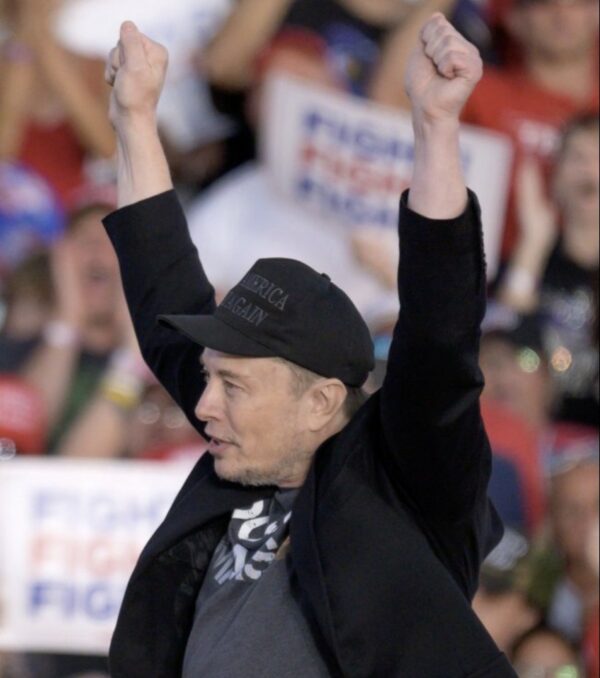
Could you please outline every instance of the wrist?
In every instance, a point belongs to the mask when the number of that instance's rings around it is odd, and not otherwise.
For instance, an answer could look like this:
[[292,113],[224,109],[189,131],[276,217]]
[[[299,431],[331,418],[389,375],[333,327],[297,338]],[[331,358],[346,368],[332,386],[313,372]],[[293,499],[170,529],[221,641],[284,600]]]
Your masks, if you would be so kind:
[[506,290],[512,294],[516,294],[520,297],[529,297],[537,292],[539,281],[534,272],[524,267],[513,267],[508,270],[506,278],[505,285]]
[[543,240],[532,238],[520,242],[513,256],[513,264],[515,268],[526,269],[535,272],[539,272],[543,270],[551,250],[551,244]]
[[416,141],[423,140],[433,139],[437,141],[442,140],[453,141],[457,140],[460,129],[460,121],[458,117],[450,115],[444,116],[438,116],[429,114],[422,111],[413,111],[412,116],[412,123]]
[[125,149],[133,145],[142,145],[147,142],[148,138],[158,137],[158,124],[156,111],[128,111],[120,110],[117,115],[113,116],[112,123],[117,137],[117,141],[121,148]]
[[81,338],[78,330],[74,324],[61,320],[52,320],[44,328],[42,335],[43,341],[49,346],[56,348],[74,348],[79,347]]

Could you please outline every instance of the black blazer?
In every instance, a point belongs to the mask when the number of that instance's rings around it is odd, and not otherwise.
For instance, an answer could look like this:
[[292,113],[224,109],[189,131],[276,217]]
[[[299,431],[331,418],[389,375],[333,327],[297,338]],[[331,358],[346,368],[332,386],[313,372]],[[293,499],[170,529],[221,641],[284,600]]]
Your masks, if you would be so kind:
[[[482,559],[500,539],[502,526],[486,495],[492,457],[477,405],[483,381],[478,366],[479,325],[485,308],[485,272],[479,207],[472,193],[465,213],[454,220],[433,221],[413,213],[402,198],[400,225],[402,260],[399,277],[401,311],[392,342],[387,375],[381,390],[370,398],[344,430],[320,447],[294,506],[290,529],[292,581],[296,598],[310,624],[316,642],[333,675],[349,678],[501,678],[516,675],[470,608]],[[167,516],[142,553],[127,589],[110,650],[112,678],[179,677],[197,595],[213,552],[234,510],[273,493],[273,488],[246,488],[217,479],[210,456],[205,455],[190,474]],[[104,221],[118,255],[128,302],[145,359],[200,432],[203,426],[192,414],[202,390],[198,346],[156,323],[158,314],[213,312],[214,295],[201,266],[175,193],[171,191],[114,212]]]

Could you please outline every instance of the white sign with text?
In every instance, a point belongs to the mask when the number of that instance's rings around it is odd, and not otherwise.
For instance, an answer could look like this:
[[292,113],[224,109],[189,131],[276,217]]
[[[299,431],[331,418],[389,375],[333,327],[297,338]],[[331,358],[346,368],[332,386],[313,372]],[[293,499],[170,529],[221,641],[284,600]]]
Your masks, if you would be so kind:
[[189,463],[121,461],[96,461],[18,458],[0,464],[0,649],[16,651],[34,651],[103,654],[107,652],[126,584],[140,552],[151,535],[161,522],[190,469]]
[[[350,227],[372,227],[396,228],[398,215],[398,196],[409,185],[414,157],[414,138],[409,114],[382,107],[363,99],[312,86],[301,80],[275,74],[270,80],[266,91],[262,131],[263,156],[273,183],[285,195],[324,218],[343,222]],[[503,136],[478,128],[464,126],[461,132],[461,151],[463,167],[468,185],[478,196],[482,207],[485,244],[489,278],[496,274],[508,190],[512,152],[510,142]]]

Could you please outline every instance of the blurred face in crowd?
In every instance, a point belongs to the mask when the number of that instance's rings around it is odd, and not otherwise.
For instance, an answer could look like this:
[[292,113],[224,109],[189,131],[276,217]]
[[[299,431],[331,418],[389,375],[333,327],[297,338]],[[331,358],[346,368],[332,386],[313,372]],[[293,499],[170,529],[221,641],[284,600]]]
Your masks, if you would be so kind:
[[335,88],[336,84],[334,79],[329,70],[325,61],[320,55],[314,54],[297,49],[292,45],[281,45],[276,48],[270,57],[268,68],[270,72],[277,72],[301,78],[307,80],[316,85],[329,88]]
[[208,450],[214,457],[216,473],[223,479],[249,485],[276,485],[280,487],[299,487],[304,481],[313,455],[320,443],[317,439],[322,432],[340,416],[339,409],[329,410],[331,392],[324,394],[321,385],[330,383],[334,397],[345,398],[345,388],[336,380],[321,379],[305,389],[298,389],[294,379],[294,373],[286,363],[278,359],[236,357],[205,348],[202,358],[206,381],[206,387],[196,409],[197,418],[206,423],[206,435],[210,440]]
[[53,302],[52,291],[52,283],[49,260],[46,252],[33,254],[26,259],[11,273],[6,282],[5,295],[7,303],[7,313],[3,330],[10,336],[25,340],[39,335],[50,316]]
[[324,58],[318,53],[300,49],[294,45],[281,43],[272,48],[267,61],[263,65],[263,69],[260,77],[251,90],[246,105],[246,115],[249,121],[254,127],[258,127],[263,114],[261,107],[264,102],[264,84],[268,77],[274,74],[289,76],[306,80],[318,87],[323,87],[334,90],[339,88]]
[[552,382],[546,366],[539,356],[530,349],[517,347],[510,341],[501,337],[490,335],[484,337],[481,344],[480,364],[485,380],[484,396],[489,399],[506,407],[534,427],[544,426],[549,416],[552,400]]
[[562,63],[587,56],[591,57],[598,31],[598,0],[516,0],[515,7],[508,16],[509,30],[513,36],[526,50],[527,54],[548,61]]
[[406,15],[410,5],[404,0],[338,0],[339,4],[343,6],[356,16],[371,24],[379,26],[392,26],[401,20]]
[[569,563],[587,563],[589,559],[589,542],[597,525],[599,513],[599,485],[598,464],[588,463],[577,466],[554,477],[551,484],[551,509],[552,525],[556,542]]
[[557,202],[565,215],[565,227],[569,228],[569,222],[574,222],[579,225],[591,224],[597,234],[599,221],[600,175],[600,151],[599,147],[600,141],[598,126],[590,128],[581,128],[572,132],[568,137],[558,159],[554,179],[554,190]]
[[528,603],[525,595],[515,589],[500,593],[489,593],[481,586],[473,599],[473,610],[501,650],[507,652],[517,639],[536,625],[539,621],[539,612]]
[[117,307],[117,300],[121,285],[116,255],[100,220],[109,212],[105,208],[94,208],[84,213],[71,224],[67,237],[71,245],[75,261],[76,273],[82,297],[85,301],[85,309],[87,320],[92,324],[103,324],[113,320]]
[[521,644],[511,660],[520,678],[530,678],[544,677],[555,678],[556,676],[568,678],[583,678],[583,674],[578,671],[578,659],[574,651],[567,642],[557,635],[543,631],[534,633]]

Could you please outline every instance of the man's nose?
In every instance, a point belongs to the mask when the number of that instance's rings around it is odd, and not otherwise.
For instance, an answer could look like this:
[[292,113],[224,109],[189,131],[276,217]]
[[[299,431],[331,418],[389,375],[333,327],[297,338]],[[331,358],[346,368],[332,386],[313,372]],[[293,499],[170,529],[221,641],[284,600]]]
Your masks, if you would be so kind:
[[217,385],[213,383],[207,383],[195,409],[195,416],[201,421],[205,422],[219,420],[220,418],[221,408]]

